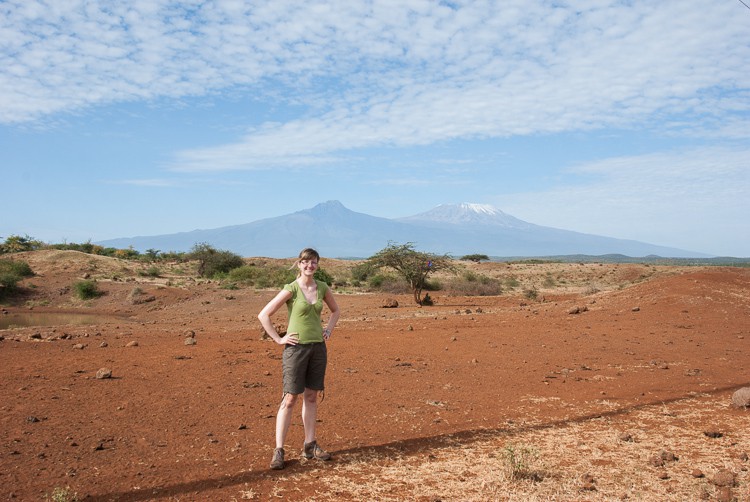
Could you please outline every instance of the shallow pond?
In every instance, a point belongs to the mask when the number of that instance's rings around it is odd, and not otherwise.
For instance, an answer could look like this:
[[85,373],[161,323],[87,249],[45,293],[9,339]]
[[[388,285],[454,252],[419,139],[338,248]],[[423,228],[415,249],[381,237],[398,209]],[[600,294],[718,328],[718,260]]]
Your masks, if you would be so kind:
[[111,316],[107,316],[88,314],[50,313],[24,312],[22,313],[16,313],[0,315],[0,330],[11,328],[30,327],[63,326],[61,325],[91,325],[114,320],[116,319]]

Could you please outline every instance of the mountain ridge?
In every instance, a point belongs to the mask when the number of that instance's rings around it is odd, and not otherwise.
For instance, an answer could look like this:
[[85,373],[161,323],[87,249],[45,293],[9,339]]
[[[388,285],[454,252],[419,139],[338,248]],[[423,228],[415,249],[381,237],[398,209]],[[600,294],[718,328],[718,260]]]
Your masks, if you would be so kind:
[[711,255],[630,240],[612,238],[542,226],[523,221],[487,204],[442,204],[428,211],[404,218],[389,219],[352,211],[336,200],[329,200],[311,208],[248,223],[210,229],[151,236],[141,236],[105,240],[96,243],[103,246],[122,248],[132,247],[137,250],[188,251],[197,243],[204,243],[245,256],[289,257],[306,247],[313,247],[327,257],[367,258],[392,242],[413,243],[416,249],[456,256],[479,253],[495,257],[518,256],[553,256],[578,254],[593,255],[618,254],[634,257],[653,255],[668,257],[703,258]]

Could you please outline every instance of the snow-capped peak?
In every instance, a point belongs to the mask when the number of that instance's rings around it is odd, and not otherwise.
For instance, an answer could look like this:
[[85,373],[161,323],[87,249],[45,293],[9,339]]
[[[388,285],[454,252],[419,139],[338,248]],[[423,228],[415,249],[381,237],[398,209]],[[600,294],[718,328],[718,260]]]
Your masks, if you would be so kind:
[[406,222],[422,222],[434,224],[485,225],[520,228],[527,228],[530,224],[507,214],[489,204],[469,203],[459,204],[442,204],[429,211],[398,220]]
[[470,203],[462,203],[458,205],[461,209],[463,209],[479,214],[493,215],[504,214],[500,210],[488,204]]

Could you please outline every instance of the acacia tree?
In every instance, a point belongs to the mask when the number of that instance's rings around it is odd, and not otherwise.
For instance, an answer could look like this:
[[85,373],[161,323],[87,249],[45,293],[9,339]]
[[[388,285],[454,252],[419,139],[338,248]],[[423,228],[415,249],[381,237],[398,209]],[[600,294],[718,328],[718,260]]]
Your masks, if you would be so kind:
[[419,305],[423,304],[422,292],[425,286],[428,275],[433,272],[444,269],[453,270],[452,259],[447,255],[439,255],[415,250],[413,243],[400,244],[390,243],[387,247],[370,257],[368,261],[375,267],[388,267],[394,269],[407,281],[413,292],[415,302]]

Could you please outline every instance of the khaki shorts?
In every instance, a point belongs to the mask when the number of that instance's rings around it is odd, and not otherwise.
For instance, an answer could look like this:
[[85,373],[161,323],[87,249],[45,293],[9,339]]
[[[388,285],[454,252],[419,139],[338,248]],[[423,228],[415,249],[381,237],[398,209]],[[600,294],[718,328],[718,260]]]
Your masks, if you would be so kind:
[[318,391],[324,391],[324,380],[327,363],[327,350],[325,342],[306,344],[286,345],[283,351],[282,361],[283,377],[283,394],[302,394],[306,388]]

